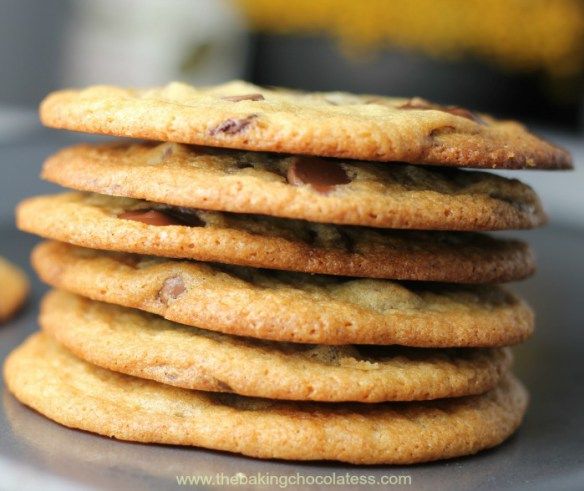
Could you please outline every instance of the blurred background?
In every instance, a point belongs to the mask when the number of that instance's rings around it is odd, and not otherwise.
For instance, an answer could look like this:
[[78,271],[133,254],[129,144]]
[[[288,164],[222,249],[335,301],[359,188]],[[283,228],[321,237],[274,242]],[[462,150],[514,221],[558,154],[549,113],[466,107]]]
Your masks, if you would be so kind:
[[[537,309],[538,331],[535,339],[515,350],[517,372],[532,391],[532,407],[520,436],[499,452],[488,453],[485,460],[463,460],[447,465],[416,468],[416,487],[439,490],[441,481],[453,483],[441,488],[510,489],[519,484],[525,489],[582,489],[583,387],[573,381],[583,377],[584,315],[581,296],[584,263],[581,257],[584,235],[584,0],[0,0],[0,254],[25,267],[34,285],[29,307],[9,325],[0,327],[0,359],[32,329],[42,287],[28,265],[30,250],[39,239],[15,230],[13,209],[23,197],[57,190],[37,177],[43,160],[63,146],[98,137],[41,128],[36,112],[39,101],[50,91],[65,87],[107,83],[128,86],[148,86],[178,80],[194,84],[213,84],[240,77],[264,85],[281,85],[310,90],[343,90],[409,97],[419,96],[445,104],[460,105],[525,122],[535,132],[571,150],[577,163],[575,172],[506,172],[532,185],[540,194],[553,222],[542,230],[504,233],[530,242],[537,253],[539,274],[515,287]],[[259,471],[254,462],[211,453],[191,453],[157,447],[116,445],[41,422],[7,396],[0,403],[0,480],[17,483],[13,489],[78,489],[49,478],[52,473],[108,489],[150,489],[148,480],[186,470]],[[548,485],[556,477],[561,484]]]
[[[34,179],[45,149],[76,137],[39,128],[35,111],[42,97],[56,88],[104,83],[137,86],[163,84],[175,79],[195,84],[210,84],[241,77],[263,85],[281,85],[310,90],[343,90],[405,96],[420,96],[442,103],[460,105],[523,121],[537,132],[570,148],[578,161],[584,158],[584,1],[576,0],[333,0],[7,0],[0,0],[0,144],[9,150],[24,141],[39,148],[24,161],[18,152],[3,175],[22,183],[27,194],[33,194],[41,184]],[[553,175],[533,172],[520,174],[542,194],[554,218],[571,225],[584,225],[584,193],[580,193],[584,180],[580,172]],[[3,220],[11,219],[11,210],[17,197],[2,192],[0,199]]]

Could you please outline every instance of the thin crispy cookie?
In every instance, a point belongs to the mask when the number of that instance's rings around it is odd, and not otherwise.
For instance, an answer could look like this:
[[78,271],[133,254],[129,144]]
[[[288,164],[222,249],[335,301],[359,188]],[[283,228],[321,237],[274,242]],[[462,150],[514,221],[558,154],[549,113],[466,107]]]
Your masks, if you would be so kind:
[[348,344],[394,344],[423,347],[505,346],[523,341],[533,333],[533,314],[526,304],[500,287],[490,286],[462,286],[422,283],[399,283],[385,280],[349,279],[243,268],[85,249],[55,242],[38,244],[32,255],[33,266],[44,281],[56,287],[97,300],[139,309],[154,313],[173,321],[229,334],[280,341],[337,345]]
[[140,90],[126,89],[110,86],[96,86],[81,90],[64,90],[50,94],[42,103],[40,109],[41,120],[47,126],[85,132],[259,151],[266,151],[379,161],[466,167],[567,169],[573,166],[568,152],[528,132],[524,126],[512,121],[500,121],[485,115],[478,115],[462,108],[445,107],[419,99],[400,99],[367,95],[361,96],[345,93],[305,93],[281,89],[267,89],[243,82],[235,81],[214,87],[198,88],[179,83],[172,83],[164,87]]
[[242,213],[252,213],[329,223],[387,228],[433,230],[493,230],[531,228],[544,224],[546,217],[538,197],[530,187],[516,180],[508,179],[488,173],[397,164],[388,166],[363,162],[329,160],[188,146],[177,144],[124,144],[109,145],[80,145],[62,150],[47,160],[43,168],[43,178],[72,189],[147,200],[176,206]]
[[521,423],[529,398],[522,385],[512,376],[505,377],[497,388],[483,395],[427,402],[364,404],[336,404],[297,402],[279,402],[227,394],[217,394],[181,389],[104,370],[76,358],[45,335],[35,334],[9,356],[4,367],[5,380],[10,391],[23,403],[63,425],[123,440],[179,445],[189,445],[233,452],[265,459],[313,460],[334,460],[359,464],[405,464],[451,458],[471,454],[499,444],[511,435]]
[[[175,208],[131,199],[79,193],[65,193],[59,195],[30,198],[19,205],[17,212],[17,224],[23,230],[49,238],[91,248],[193,259],[265,268],[349,276],[470,283],[502,282],[524,278],[534,271],[534,259],[527,245],[518,241],[494,239],[481,234],[384,230],[355,227],[344,227],[269,217]],[[142,223],[141,219],[162,222],[165,226]]]

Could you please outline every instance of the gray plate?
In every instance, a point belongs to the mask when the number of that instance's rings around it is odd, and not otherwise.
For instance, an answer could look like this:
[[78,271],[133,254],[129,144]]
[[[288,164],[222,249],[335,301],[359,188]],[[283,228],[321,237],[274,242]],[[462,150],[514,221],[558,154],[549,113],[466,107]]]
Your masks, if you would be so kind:
[[[584,270],[581,254],[584,249],[584,231],[550,227],[544,230],[514,234],[530,240],[538,254],[540,269],[536,277],[515,287],[537,308],[539,329],[533,339],[516,350],[516,371],[531,391],[532,401],[525,422],[518,433],[499,448],[471,457],[444,462],[407,467],[380,467],[368,468],[322,463],[313,464],[260,461],[234,455],[198,449],[136,444],[121,442],[62,427],[19,404],[0,383],[2,402],[0,406],[0,489],[69,489],[86,488],[138,490],[177,489],[176,476],[189,474],[212,475],[219,473],[229,476],[242,473],[248,476],[269,473],[276,476],[317,476],[350,474],[356,476],[410,475],[412,482],[410,489],[433,490],[500,489],[584,489],[584,387],[580,384],[584,377],[584,312],[581,286]],[[36,305],[44,289],[35,279],[33,286],[33,295],[25,311],[9,324],[0,328],[0,360],[35,328]],[[15,231],[6,215],[0,228],[0,253],[24,265],[35,239]],[[2,180],[0,199],[16,201],[20,196],[38,191],[17,184],[33,181],[39,165],[30,161],[27,169],[14,174],[12,181]],[[52,141],[34,148],[13,148],[14,156],[29,152],[29,161],[38,160],[60,144]],[[263,486],[241,486],[249,489]]]

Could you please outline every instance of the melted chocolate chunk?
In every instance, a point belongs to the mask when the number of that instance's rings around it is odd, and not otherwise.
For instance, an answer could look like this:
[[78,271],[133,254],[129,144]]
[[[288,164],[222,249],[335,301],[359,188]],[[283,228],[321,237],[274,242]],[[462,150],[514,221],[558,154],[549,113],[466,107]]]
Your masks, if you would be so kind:
[[129,220],[137,221],[148,225],[159,226],[180,225],[184,224],[165,213],[152,209],[148,209],[146,210],[138,210],[125,212],[118,215],[118,218]]
[[219,134],[234,135],[240,133],[246,129],[257,116],[253,114],[241,119],[235,119],[231,118],[224,121],[217,126],[213,128],[209,131],[210,136],[215,136]]
[[438,110],[449,113],[453,115],[466,118],[479,124],[486,125],[485,121],[475,113],[467,109],[457,106],[450,105],[446,106],[438,104],[434,104],[422,98],[414,97],[397,108],[404,109],[435,110]]
[[322,194],[327,194],[333,191],[339,185],[347,184],[351,182],[350,178],[343,167],[337,163],[322,159],[310,157],[298,157],[293,160],[287,172],[287,179],[289,183],[296,186],[303,185],[309,185],[316,191]]
[[157,297],[162,303],[167,304],[171,299],[175,299],[182,295],[186,290],[183,279],[179,276],[172,276],[165,280],[162,287],[159,291]]
[[181,209],[172,208],[168,208],[163,210],[153,209],[147,209],[124,212],[118,215],[118,218],[136,221],[149,225],[158,226],[168,226],[172,225],[191,226],[205,226],[205,222],[198,217],[195,213],[182,211]]
[[264,96],[262,94],[258,93],[253,93],[249,94],[240,95],[226,96],[220,98],[223,100],[237,102],[247,100],[256,101],[265,100]]
[[192,227],[203,227],[206,225],[205,221],[198,216],[195,210],[187,208],[177,208],[172,207],[164,209],[164,213],[171,217],[180,222],[180,224]]

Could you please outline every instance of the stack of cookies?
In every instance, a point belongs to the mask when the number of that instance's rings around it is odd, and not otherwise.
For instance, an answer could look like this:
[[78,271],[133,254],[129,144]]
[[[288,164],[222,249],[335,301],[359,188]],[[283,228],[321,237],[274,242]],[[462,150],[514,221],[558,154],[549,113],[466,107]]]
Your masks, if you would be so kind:
[[239,81],[200,89],[176,83],[152,90],[130,90],[103,86],[53,93],[41,105],[41,119],[49,127],[144,139],[66,148],[45,161],[42,177],[74,191],[28,199],[18,206],[18,227],[51,240],[35,248],[32,263],[43,281],[56,288],[41,302],[41,329],[11,354],[4,368],[8,387],[19,400],[61,424],[125,440],[206,447],[264,458],[341,461],[364,464],[414,463],[471,454],[501,443],[520,425],[527,403],[526,391],[510,372],[511,356],[508,346],[527,340],[534,328],[531,308],[498,284],[525,278],[534,272],[534,259],[526,243],[484,234],[480,231],[533,228],[546,222],[538,196],[525,184],[485,172],[455,168],[570,168],[568,153],[532,135],[522,125],[423,100],[265,89]]

